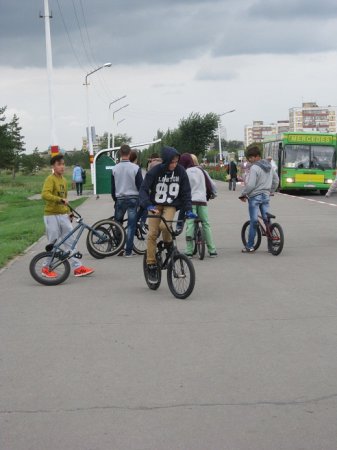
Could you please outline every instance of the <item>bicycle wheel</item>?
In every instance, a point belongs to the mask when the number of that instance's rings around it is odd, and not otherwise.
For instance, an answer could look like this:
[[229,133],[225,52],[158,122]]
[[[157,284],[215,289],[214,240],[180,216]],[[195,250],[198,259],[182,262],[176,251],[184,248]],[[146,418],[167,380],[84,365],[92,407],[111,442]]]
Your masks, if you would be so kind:
[[268,238],[268,249],[272,255],[276,256],[280,254],[282,251],[284,244],[284,235],[283,230],[280,224],[276,223],[274,223],[270,225],[270,230],[271,238],[272,239]]
[[157,290],[159,287],[161,283],[161,271],[160,262],[158,258],[157,256],[157,275],[158,281],[155,283],[153,283],[149,282],[148,271],[148,267],[146,259],[147,259],[147,255],[146,250],[143,259],[143,269],[145,280],[148,286],[151,290]]
[[[248,237],[249,231],[250,221],[248,221],[244,223],[241,231],[241,238],[244,245],[246,248],[248,241]],[[260,247],[262,238],[261,233],[260,227],[258,224],[256,231],[256,233],[254,243],[254,247],[253,245],[254,250],[256,250]]]
[[123,249],[125,241],[125,232],[123,227],[119,223],[109,219],[105,219],[97,222],[92,226],[88,233],[86,243],[89,252],[89,246],[94,252],[104,256],[112,256],[118,253]]
[[[47,286],[56,285],[60,284],[67,279],[70,273],[70,262],[66,259],[62,260],[55,256],[53,257],[53,252],[42,252],[33,257],[30,263],[29,268],[31,276],[39,283]],[[45,266],[49,268],[50,272],[53,272],[55,278],[48,278],[43,275],[42,271]]]
[[147,248],[147,244],[148,226],[149,225],[145,224],[142,227],[137,224],[136,232],[135,234],[133,248],[134,252],[139,255],[145,254]]
[[167,280],[169,288],[171,292],[176,298],[183,299],[187,298],[192,292],[194,288],[195,284],[195,272],[194,267],[190,259],[186,256],[182,254],[178,253],[173,256],[170,261],[167,270]]
[[[98,253],[90,246],[90,243],[89,246],[87,241],[87,248],[90,255],[97,259],[103,259],[107,256],[106,255]],[[99,230],[104,232],[106,229],[103,227],[99,227],[95,230],[98,231]]]
[[206,245],[205,243],[204,232],[200,223],[199,222],[197,226],[196,237],[196,245],[199,259],[202,260],[204,259],[205,255],[205,249]]

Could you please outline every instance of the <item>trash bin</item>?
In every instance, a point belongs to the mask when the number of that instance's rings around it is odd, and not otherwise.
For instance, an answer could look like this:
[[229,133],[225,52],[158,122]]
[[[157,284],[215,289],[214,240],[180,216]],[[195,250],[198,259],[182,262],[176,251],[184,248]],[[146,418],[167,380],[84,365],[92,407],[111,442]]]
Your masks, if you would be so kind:
[[96,195],[103,194],[111,194],[111,173],[112,167],[116,164],[114,160],[109,156],[105,154],[103,154],[97,157],[95,164],[96,182]]

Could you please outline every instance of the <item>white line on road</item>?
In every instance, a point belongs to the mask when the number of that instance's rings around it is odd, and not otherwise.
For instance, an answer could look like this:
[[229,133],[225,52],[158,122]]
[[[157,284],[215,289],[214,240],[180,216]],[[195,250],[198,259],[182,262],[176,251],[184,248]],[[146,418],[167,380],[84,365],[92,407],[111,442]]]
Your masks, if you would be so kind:
[[299,196],[283,193],[278,193],[276,194],[281,195],[297,199],[305,200],[308,201],[320,204],[329,205],[327,206],[337,207],[337,204],[329,203],[324,201],[318,200],[313,199]]

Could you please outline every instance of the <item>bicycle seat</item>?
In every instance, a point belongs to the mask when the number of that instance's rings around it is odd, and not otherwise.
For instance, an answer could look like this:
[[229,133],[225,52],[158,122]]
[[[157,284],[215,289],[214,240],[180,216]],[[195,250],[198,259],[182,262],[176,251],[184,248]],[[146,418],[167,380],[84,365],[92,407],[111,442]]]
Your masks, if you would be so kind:
[[272,219],[276,218],[276,216],[270,213],[266,213],[266,215],[268,219]]

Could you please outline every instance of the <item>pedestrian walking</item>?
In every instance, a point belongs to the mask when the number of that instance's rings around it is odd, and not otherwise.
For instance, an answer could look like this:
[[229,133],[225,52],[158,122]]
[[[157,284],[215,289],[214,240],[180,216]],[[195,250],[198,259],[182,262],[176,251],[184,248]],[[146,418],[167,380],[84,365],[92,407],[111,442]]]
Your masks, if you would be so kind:
[[274,192],[278,186],[279,180],[278,176],[274,170],[272,170],[271,164],[266,160],[261,158],[261,149],[257,146],[253,146],[247,149],[247,159],[251,164],[248,179],[239,199],[244,202],[248,201],[248,205],[250,220],[249,234],[248,239],[247,246],[242,249],[242,253],[250,253],[254,252],[254,242],[258,220],[258,214],[260,210],[264,222],[267,221],[267,213],[269,210],[269,202],[270,194]]
[[128,220],[127,235],[125,249],[125,257],[131,257],[132,255],[133,244],[137,221],[137,216],[139,201],[139,190],[143,180],[141,169],[137,164],[131,163],[129,159],[131,151],[131,148],[125,144],[120,147],[120,162],[112,168],[112,172],[111,195],[115,202],[115,219],[122,224],[125,214],[127,213]]
[[76,186],[77,196],[78,196],[82,195],[83,189],[83,185],[84,181],[83,176],[83,170],[81,166],[77,163],[76,163],[74,168],[73,171],[72,179]]
[[237,165],[235,162],[234,158],[231,158],[229,163],[228,166],[227,172],[230,178],[229,179],[229,190],[231,190],[235,191],[236,189],[236,184],[238,180],[237,178],[238,170]]
[[[46,232],[49,244],[63,239],[66,235],[72,231],[72,227],[70,211],[68,207],[67,192],[67,181],[63,176],[65,168],[64,156],[61,153],[51,158],[51,165],[53,170],[53,174],[48,176],[44,183],[41,196],[44,201],[45,199],[44,218]],[[74,276],[79,277],[86,276],[94,272],[94,269],[83,266],[79,259],[73,257],[69,260],[74,272]],[[47,266],[42,268],[42,276],[49,278],[56,278],[58,274],[49,270]],[[69,252],[71,251],[74,238],[72,236],[63,244]],[[77,248],[73,251],[77,254]]]

